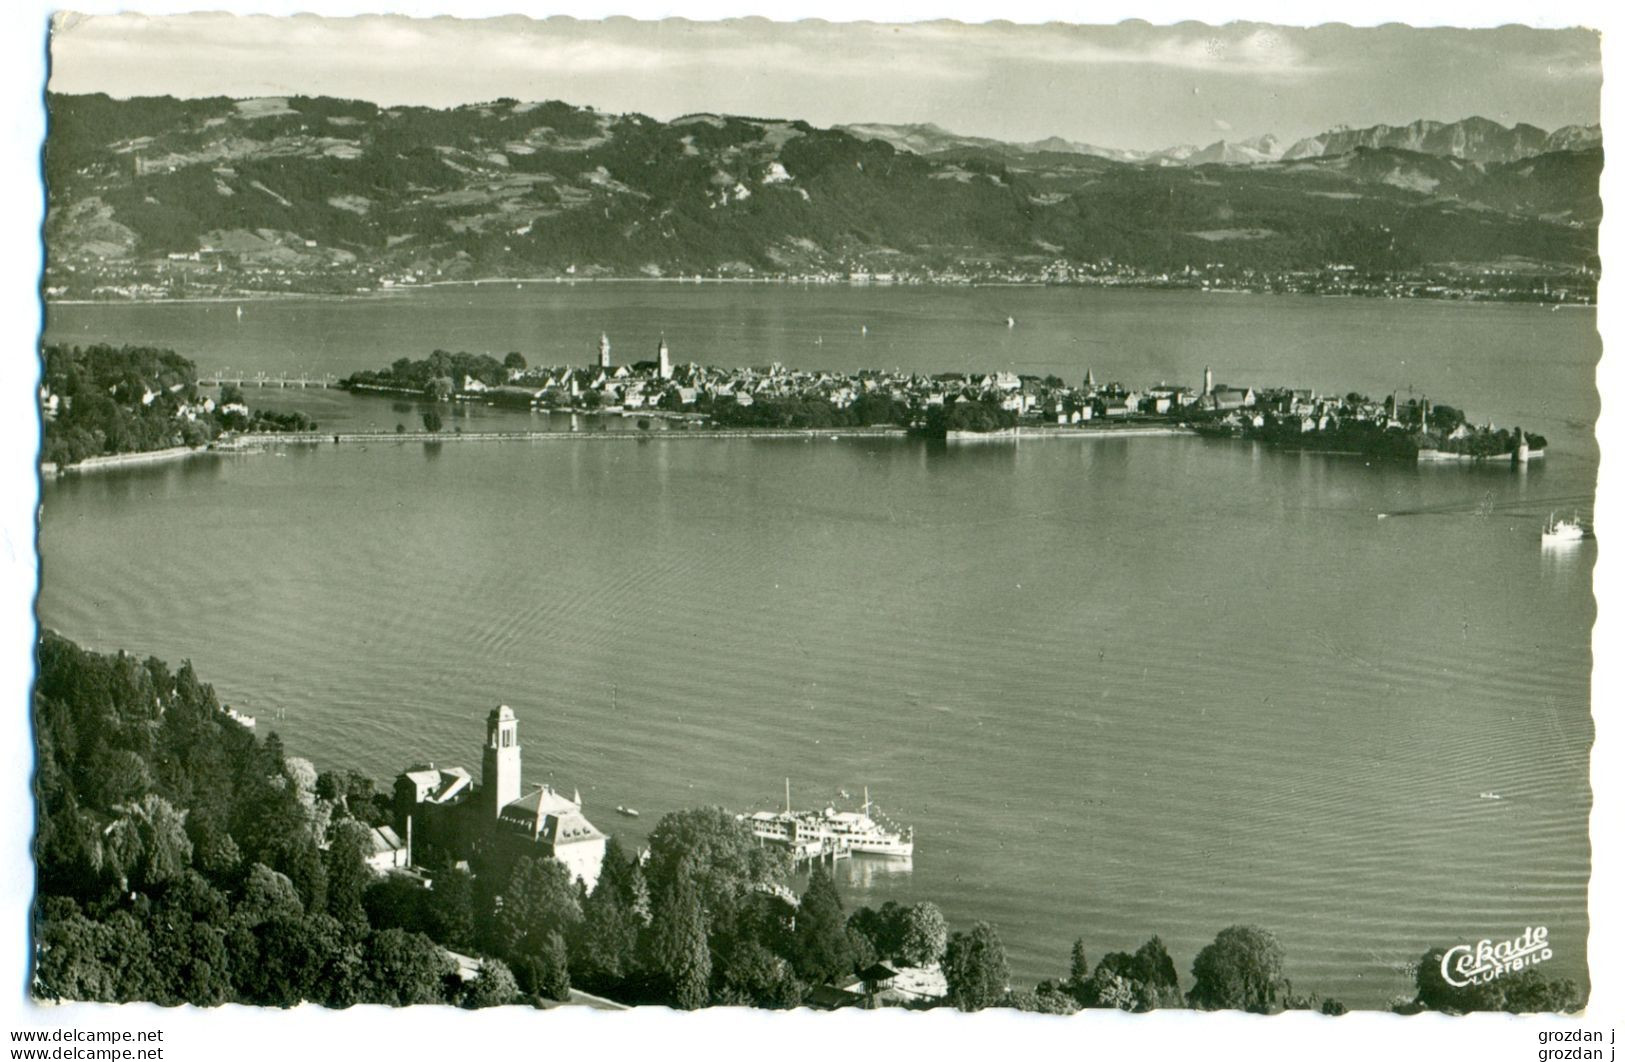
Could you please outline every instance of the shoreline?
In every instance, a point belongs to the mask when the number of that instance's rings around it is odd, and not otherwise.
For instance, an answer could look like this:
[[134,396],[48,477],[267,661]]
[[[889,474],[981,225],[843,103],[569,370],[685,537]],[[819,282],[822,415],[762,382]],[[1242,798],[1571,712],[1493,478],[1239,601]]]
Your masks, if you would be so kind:
[[[47,479],[176,461],[198,456],[255,453],[282,446],[312,446],[356,444],[468,442],[472,443],[541,442],[570,440],[630,442],[675,439],[725,440],[730,439],[797,439],[886,438],[890,439],[921,438],[928,442],[956,442],[962,440],[934,440],[899,426],[761,429],[757,428],[715,428],[658,431],[558,430],[489,431],[480,432],[370,431],[247,433],[228,439],[218,439],[207,447],[172,447],[159,450],[95,456],[62,468],[48,461],[39,463],[40,477]],[[1085,439],[1196,436],[1193,428],[1149,425],[1087,429],[1071,428],[1025,428],[1012,435],[989,436],[985,441],[1007,443],[1039,439]]]
[[[664,439],[760,439],[923,438],[927,441],[937,441],[906,428],[891,426],[815,428],[710,428],[656,431],[558,430],[527,430],[471,432],[383,431],[355,431],[245,434],[210,447],[215,452],[248,452],[276,445],[338,445],[353,443],[469,441],[474,442],[536,442],[573,439],[630,441]],[[987,442],[1011,442],[1030,439],[1196,436],[1194,429],[1177,426],[1147,425],[1088,429],[1070,428],[1022,428],[1015,435],[989,436]]]
[[1006,280],[968,280],[877,283],[854,283],[846,279],[819,280],[800,277],[701,277],[599,276],[577,277],[544,276],[540,277],[489,277],[425,281],[416,284],[351,292],[295,291],[246,291],[234,294],[163,297],[98,298],[41,298],[42,306],[135,306],[264,302],[299,300],[340,301],[391,298],[422,290],[532,284],[566,288],[580,284],[749,285],[815,288],[887,289],[904,288],[958,289],[971,288],[1010,288],[1153,291],[1291,297],[1319,299],[1387,299],[1397,301],[1527,305],[1553,308],[1596,310],[1597,301],[1557,301],[1497,297],[1485,294],[1392,296],[1378,293],[1291,291],[1245,288],[1211,288],[1171,285],[1154,281],[1126,281],[1114,283],[1095,283]]
[[159,464],[211,453],[215,448],[211,446],[199,447],[178,446],[155,450],[91,456],[71,465],[60,467],[53,462],[41,462],[39,466],[40,474],[44,479],[52,479],[83,472],[95,472],[149,464]]

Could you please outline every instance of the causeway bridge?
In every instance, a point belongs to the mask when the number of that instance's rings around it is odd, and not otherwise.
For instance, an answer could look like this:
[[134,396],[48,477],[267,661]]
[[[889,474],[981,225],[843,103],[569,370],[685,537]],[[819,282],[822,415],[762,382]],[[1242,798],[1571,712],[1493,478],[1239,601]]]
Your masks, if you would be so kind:
[[253,387],[291,389],[329,389],[338,387],[338,378],[332,374],[290,376],[286,374],[272,375],[262,373],[254,375],[233,374],[226,370],[221,370],[215,373],[202,375],[195,383],[200,387],[217,387],[231,384],[243,388]]

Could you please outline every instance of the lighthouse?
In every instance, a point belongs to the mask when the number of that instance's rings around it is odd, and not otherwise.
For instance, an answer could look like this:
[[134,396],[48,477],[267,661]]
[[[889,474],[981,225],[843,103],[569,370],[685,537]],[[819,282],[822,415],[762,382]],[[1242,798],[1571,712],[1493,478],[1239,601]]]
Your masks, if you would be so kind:
[[669,349],[662,333],[658,349],[658,375],[661,380],[670,380],[672,376],[672,369]]

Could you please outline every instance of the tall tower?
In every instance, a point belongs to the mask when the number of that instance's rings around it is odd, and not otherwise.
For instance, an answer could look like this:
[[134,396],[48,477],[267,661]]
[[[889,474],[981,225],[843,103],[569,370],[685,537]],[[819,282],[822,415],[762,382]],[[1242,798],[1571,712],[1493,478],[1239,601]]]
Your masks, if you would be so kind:
[[1096,385],[1091,365],[1086,371],[1086,376],[1084,382],[1085,389],[1093,390]]
[[607,369],[611,367],[611,352],[610,343],[607,337],[607,333],[601,333],[598,348],[598,363],[600,368]]
[[670,380],[672,376],[672,369],[668,347],[662,333],[658,351],[658,375],[661,380]]
[[1204,397],[1212,393],[1213,387],[1213,375],[1210,365],[1204,371],[1202,396]]
[[521,754],[517,734],[517,720],[511,708],[503,704],[489,714],[487,722],[487,737],[483,755],[481,781],[487,809],[494,817],[499,816],[502,808],[520,796]]

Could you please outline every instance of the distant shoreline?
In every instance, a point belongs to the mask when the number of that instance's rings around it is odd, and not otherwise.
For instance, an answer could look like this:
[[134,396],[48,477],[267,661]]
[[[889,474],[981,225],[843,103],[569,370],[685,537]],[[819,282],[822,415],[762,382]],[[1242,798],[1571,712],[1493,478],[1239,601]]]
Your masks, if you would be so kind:
[[787,277],[701,277],[597,276],[582,277],[543,276],[539,277],[486,277],[464,280],[437,280],[408,285],[351,292],[295,291],[246,291],[230,295],[100,298],[43,298],[45,306],[135,306],[201,304],[229,304],[307,300],[334,302],[393,298],[420,290],[530,284],[564,287],[586,284],[653,284],[703,287],[709,285],[750,285],[858,290],[1023,288],[1116,291],[1176,292],[1200,295],[1245,295],[1323,299],[1388,299],[1405,302],[1542,306],[1554,309],[1596,309],[1596,301],[1553,301],[1502,297],[1481,293],[1457,296],[1439,294],[1395,296],[1356,293],[1264,290],[1249,288],[1207,288],[1167,284],[1154,281],[1107,283],[1057,283],[1042,281],[1005,280],[868,283]]

